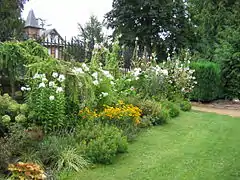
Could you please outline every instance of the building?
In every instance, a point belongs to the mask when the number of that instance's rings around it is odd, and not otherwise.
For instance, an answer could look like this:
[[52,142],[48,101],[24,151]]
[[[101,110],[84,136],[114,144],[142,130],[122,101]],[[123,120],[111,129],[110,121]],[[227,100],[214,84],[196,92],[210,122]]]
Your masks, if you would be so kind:
[[30,11],[27,18],[25,23],[24,30],[26,37],[26,39],[31,39],[40,40],[41,44],[47,48],[50,55],[55,58],[62,59],[62,54],[64,46],[64,40],[57,31],[56,29],[50,29],[46,30],[39,26],[38,19],[36,18],[33,10],[30,10]]

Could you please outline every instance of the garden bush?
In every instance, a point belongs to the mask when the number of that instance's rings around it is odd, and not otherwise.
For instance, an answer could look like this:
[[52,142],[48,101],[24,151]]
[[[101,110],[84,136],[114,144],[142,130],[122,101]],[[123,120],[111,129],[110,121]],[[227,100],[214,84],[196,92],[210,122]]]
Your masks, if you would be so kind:
[[162,108],[160,103],[158,101],[152,100],[145,100],[140,98],[134,97],[129,97],[124,99],[126,102],[131,103],[136,106],[140,108],[142,111],[142,119],[140,125],[142,127],[150,126],[151,124],[154,125],[160,125],[165,123],[169,120],[170,116],[169,117],[169,112]]
[[212,62],[201,60],[203,61],[193,62],[191,65],[191,66],[195,71],[195,73],[194,74],[198,83],[195,87],[193,91],[190,95],[191,100],[207,102],[217,99],[219,97],[220,89],[220,68],[218,64]]
[[129,141],[133,140],[139,130],[138,127],[141,122],[141,115],[142,111],[136,106],[131,105],[133,104],[126,104],[122,101],[119,101],[116,105],[112,106],[106,106],[108,105],[103,106],[103,109],[98,112],[91,110],[87,107],[81,110],[80,110],[79,114],[80,122],[85,123],[83,122],[89,121],[89,120],[98,122],[99,121],[105,124],[109,124],[117,127],[123,131],[123,134],[127,136]]
[[174,103],[170,101],[165,101],[161,103],[162,108],[167,111],[168,111],[170,117],[173,118],[179,116],[180,112],[180,107],[178,106]]
[[7,169],[7,165],[10,163],[14,163],[19,157],[30,149],[34,147],[36,147],[36,142],[29,138],[28,134],[26,133],[25,128],[20,125],[15,124],[10,127],[9,126],[8,134],[5,134],[5,136],[1,138],[0,139],[0,170],[2,171],[6,171]]
[[117,128],[116,127],[105,124],[98,123],[96,124],[92,122],[88,122],[83,125],[79,125],[76,132],[76,139],[78,140],[79,144],[79,151],[81,152],[94,163],[99,163],[108,164],[113,162],[113,158],[118,154],[116,153],[122,153],[127,151],[127,145],[128,145],[126,137],[122,135],[122,131]]
[[26,125],[27,124],[28,108],[27,104],[20,104],[18,103],[14,100],[7,94],[4,94],[2,97],[0,94],[0,124],[2,124],[2,126],[9,127],[11,124],[18,123]]
[[236,28],[229,26],[227,28],[218,34],[220,35],[220,39],[216,49],[215,48],[214,60],[221,65],[222,76],[221,77],[221,83],[223,90],[223,97],[229,98],[231,99],[235,98],[239,98],[240,99],[240,50],[240,35],[239,28]]
[[175,102],[178,106],[179,104],[180,109],[183,111],[190,111],[192,107],[191,102],[187,100],[180,100]]

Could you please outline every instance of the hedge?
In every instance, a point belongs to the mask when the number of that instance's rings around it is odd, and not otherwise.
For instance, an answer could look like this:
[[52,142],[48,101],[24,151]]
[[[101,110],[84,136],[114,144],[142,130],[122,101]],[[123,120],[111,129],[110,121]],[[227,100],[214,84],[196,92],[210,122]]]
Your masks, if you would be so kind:
[[190,67],[195,70],[194,75],[195,76],[198,83],[195,87],[193,91],[190,96],[191,100],[206,102],[208,102],[214,100],[218,98],[220,94],[220,83],[221,75],[220,67],[218,64],[204,60],[200,60],[202,61],[192,62],[190,66]]

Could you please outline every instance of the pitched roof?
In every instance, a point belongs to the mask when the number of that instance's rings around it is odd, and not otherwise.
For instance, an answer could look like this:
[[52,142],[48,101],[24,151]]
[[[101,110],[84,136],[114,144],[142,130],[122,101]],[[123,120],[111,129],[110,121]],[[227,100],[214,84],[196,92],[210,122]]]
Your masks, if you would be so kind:
[[39,28],[40,30],[40,25],[39,27],[38,22],[33,11],[34,10],[30,10],[26,21],[25,24],[25,28],[28,27]]
[[61,36],[57,31],[56,29],[47,29],[49,30],[41,31],[43,32],[39,35],[42,37],[46,37],[48,35],[54,33],[52,34],[58,35],[58,37],[62,40],[64,40]]

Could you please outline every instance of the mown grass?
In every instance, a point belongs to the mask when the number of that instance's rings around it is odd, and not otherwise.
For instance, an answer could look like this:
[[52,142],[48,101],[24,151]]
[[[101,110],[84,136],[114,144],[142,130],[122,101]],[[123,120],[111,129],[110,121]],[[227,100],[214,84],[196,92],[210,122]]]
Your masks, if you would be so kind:
[[101,166],[93,169],[78,173],[71,172],[69,173],[63,172],[59,179],[66,180],[139,180],[235,180],[240,179],[240,118],[235,118],[208,113],[193,112],[182,113],[179,118],[172,119],[168,125],[151,128],[139,136],[136,141],[129,146],[129,152],[118,157],[113,165]]

